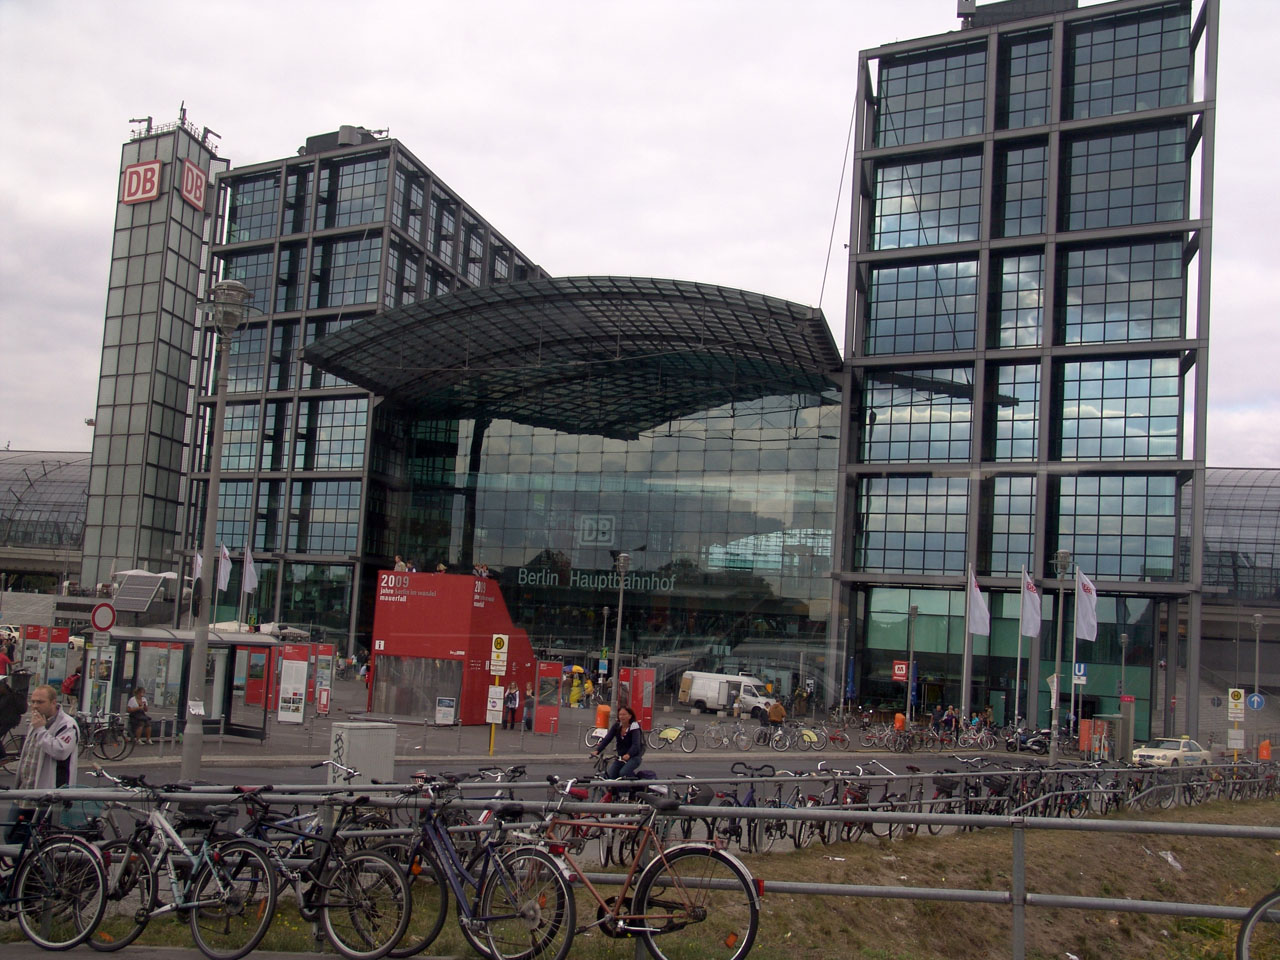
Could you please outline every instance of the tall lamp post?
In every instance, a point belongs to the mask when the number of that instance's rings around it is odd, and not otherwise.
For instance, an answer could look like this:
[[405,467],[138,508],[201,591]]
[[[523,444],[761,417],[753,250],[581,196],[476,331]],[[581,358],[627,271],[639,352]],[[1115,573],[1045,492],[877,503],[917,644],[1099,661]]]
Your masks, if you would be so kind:
[[250,312],[251,291],[240,281],[224,279],[213,286],[211,300],[198,306],[207,314],[218,332],[213,418],[210,432],[208,478],[202,548],[202,584],[199,611],[194,624],[192,656],[187,686],[187,714],[183,732],[181,775],[184,779],[195,778],[200,771],[203,746],[204,697],[209,628],[217,574],[216,533],[229,353],[233,337]]
[[1255,636],[1255,665],[1253,690],[1254,694],[1260,694],[1260,635],[1263,622],[1263,614],[1254,614],[1252,618]]
[[[1065,606],[1064,602],[1066,587],[1060,583],[1058,598],[1054,673],[1050,680],[1052,702],[1051,721],[1050,763],[1057,763],[1059,750],[1060,683],[1063,636],[1063,624],[1065,617]],[[1055,552],[1052,561],[1058,578],[1061,582],[1071,570],[1072,555],[1070,551],[1063,549]]]
[[618,600],[615,631],[615,644],[612,676],[611,721],[618,721],[618,713],[621,700],[620,681],[620,671],[623,607],[626,575],[632,558],[629,553],[620,552],[615,559],[615,565],[618,575]]

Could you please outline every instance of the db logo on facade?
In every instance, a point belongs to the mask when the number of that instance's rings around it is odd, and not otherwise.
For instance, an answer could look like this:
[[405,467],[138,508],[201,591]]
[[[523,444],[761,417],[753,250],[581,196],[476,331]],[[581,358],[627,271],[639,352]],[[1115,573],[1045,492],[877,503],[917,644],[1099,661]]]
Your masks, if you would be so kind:
[[122,203],[127,205],[155,200],[159,196],[160,186],[160,175],[163,163],[159,159],[126,166],[123,171]]
[[205,173],[198,165],[189,160],[184,160],[181,185],[181,197],[192,207],[200,211],[204,211],[205,207],[207,180]]

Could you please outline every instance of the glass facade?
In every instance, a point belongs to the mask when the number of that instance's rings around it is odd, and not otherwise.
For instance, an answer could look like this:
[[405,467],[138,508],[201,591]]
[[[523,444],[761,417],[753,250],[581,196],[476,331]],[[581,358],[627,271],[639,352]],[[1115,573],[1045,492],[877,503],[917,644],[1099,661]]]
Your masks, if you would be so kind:
[[[1115,689],[1092,679],[1119,661],[1116,639],[1127,627],[1149,659],[1130,653],[1131,679],[1148,690],[1140,724],[1149,721],[1155,644],[1176,642],[1182,625],[1168,623],[1169,592],[1143,586],[1172,583],[1187,596],[1199,590],[1174,564],[1187,545],[1176,524],[1206,466],[1187,418],[1204,383],[1192,288],[1210,283],[1200,235],[1209,227],[1211,153],[1191,87],[1194,71],[1213,69],[1205,31],[1192,28],[1191,5],[1180,0],[1109,9],[1107,4],[1058,10],[1052,23],[993,6],[963,34],[901,42],[861,54],[860,108],[868,119],[854,157],[855,195],[867,197],[869,214],[852,223],[846,363],[853,392],[844,398],[849,460],[842,473],[845,514],[832,603],[848,621],[853,691],[889,699],[891,661],[905,659],[908,606],[917,605],[916,643],[927,678],[921,704],[995,704],[999,720],[1030,711],[1044,723],[1052,706],[1041,653],[1028,643],[1023,673],[1035,681],[1016,707],[1011,682],[1021,570],[1038,582],[1057,580],[1050,558],[1062,548],[1100,587],[1100,641],[1083,655],[1090,659],[1087,712],[1116,712]],[[965,572],[971,566],[991,599],[992,635],[974,638],[974,685],[960,690]],[[986,65],[994,62],[993,116],[985,116]],[[920,366],[887,365],[886,357],[929,353]],[[1182,632],[1198,641],[1198,621]]]

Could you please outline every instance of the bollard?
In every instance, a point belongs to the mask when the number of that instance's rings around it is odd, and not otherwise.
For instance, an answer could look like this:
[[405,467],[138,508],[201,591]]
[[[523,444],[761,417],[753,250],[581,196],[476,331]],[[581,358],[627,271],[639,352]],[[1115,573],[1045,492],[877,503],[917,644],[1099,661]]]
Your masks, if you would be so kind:
[[159,745],[158,758],[163,758],[166,740],[165,731],[166,720],[163,719],[158,722],[160,736],[159,741]]
[[224,752],[225,736],[225,718],[219,718],[219,731],[218,738],[219,752],[220,756]]
[[455,725],[457,730],[457,741],[456,754],[461,756],[462,750],[462,725],[460,721],[455,721]]

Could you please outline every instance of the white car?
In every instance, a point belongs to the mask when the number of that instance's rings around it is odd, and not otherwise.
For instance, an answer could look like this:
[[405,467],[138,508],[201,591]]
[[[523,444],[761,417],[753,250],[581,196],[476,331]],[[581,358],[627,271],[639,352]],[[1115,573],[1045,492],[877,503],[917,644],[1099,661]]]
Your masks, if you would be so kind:
[[1211,751],[1200,746],[1196,741],[1185,738],[1178,739],[1157,739],[1135,750],[1133,756],[1134,762],[1144,762],[1161,766],[1174,766],[1192,764],[1208,764],[1213,761]]

